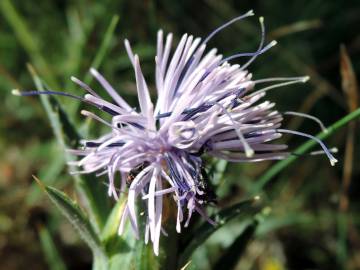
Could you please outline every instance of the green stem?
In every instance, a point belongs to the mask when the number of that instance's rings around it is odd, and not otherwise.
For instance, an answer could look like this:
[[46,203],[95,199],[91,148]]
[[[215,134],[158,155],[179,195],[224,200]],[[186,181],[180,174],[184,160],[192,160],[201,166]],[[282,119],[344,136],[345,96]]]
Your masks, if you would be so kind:
[[[256,194],[260,192],[268,182],[272,179],[285,168],[294,162],[298,157],[296,156],[291,156],[288,158],[278,162],[268,170],[258,179],[256,184],[252,190],[251,189],[251,194]],[[336,131],[344,126],[351,121],[355,119],[360,117],[360,107],[358,109],[351,113],[347,115],[333,124],[329,127],[327,129],[328,132],[323,132],[319,133],[316,137],[323,140],[329,137]],[[306,153],[312,148],[317,145],[317,142],[313,140],[309,140],[296,149],[295,153],[300,155]]]
[[95,270],[108,270],[109,268],[109,261],[107,257],[102,254],[93,254],[93,264],[92,269]]

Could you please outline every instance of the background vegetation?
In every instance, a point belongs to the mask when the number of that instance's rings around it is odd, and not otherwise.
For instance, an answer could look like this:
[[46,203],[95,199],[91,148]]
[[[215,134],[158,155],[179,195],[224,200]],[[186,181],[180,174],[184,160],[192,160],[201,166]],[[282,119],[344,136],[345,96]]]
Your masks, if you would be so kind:
[[[126,1],[116,0],[40,1],[0,0],[0,11],[0,133],[0,264],[2,269],[86,269],[91,267],[91,253],[69,224],[44,194],[30,175],[35,174],[47,185],[54,186],[80,201],[74,187],[75,181],[68,174],[62,149],[55,137],[39,98],[18,98],[11,95],[11,89],[36,89],[31,72],[31,65],[50,88],[77,94],[82,93],[70,80],[71,74],[83,79],[96,89],[104,91],[91,81],[88,70],[92,66],[97,67],[127,99],[135,101],[135,88],[133,71],[123,46],[123,38],[128,38],[141,58],[145,75],[154,90],[154,61],[156,33],[159,28],[174,33],[177,41],[184,32],[204,37],[212,30],[230,19],[253,8],[257,16],[265,16],[268,40],[275,39],[280,43],[249,67],[255,78],[286,76],[311,75],[311,81],[304,85],[280,89],[271,93],[268,98],[276,102],[280,111],[290,110],[309,113],[322,119],[326,125],[330,125],[358,107],[358,91],[355,76],[360,70],[360,4],[356,1],[297,0],[285,2],[277,0],[259,1],[217,1],[213,0],[183,1],[168,0]],[[253,238],[245,248],[243,237],[240,245],[235,239],[243,227],[240,219],[234,219],[213,235],[193,254],[190,269],[207,269],[221,265],[225,269],[224,260],[234,257],[234,269],[360,269],[360,181],[360,144],[359,123],[353,122],[335,133],[326,141],[328,145],[338,147],[338,164],[332,168],[325,157],[301,157],[273,177],[263,174],[275,163],[229,164],[222,178],[214,179],[221,208],[259,193],[266,203]],[[256,16],[229,27],[210,42],[216,47],[225,55],[256,50],[260,37],[260,30]],[[59,99],[71,122],[79,128],[80,137],[89,134],[95,136],[104,132],[98,125],[84,125],[76,100]],[[315,134],[319,132],[318,127],[311,122],[290,117],[285,120],[285,126]],[[106,177],[91,181],[97,189],[105,189]],[[302,143],[302,139],[286,137],[293,150]],[[76,141],[65,141],[69,145],[76,145]],[[98,215],[108,214],[99,208]],[[340,44],[344,45],[340,55]]]

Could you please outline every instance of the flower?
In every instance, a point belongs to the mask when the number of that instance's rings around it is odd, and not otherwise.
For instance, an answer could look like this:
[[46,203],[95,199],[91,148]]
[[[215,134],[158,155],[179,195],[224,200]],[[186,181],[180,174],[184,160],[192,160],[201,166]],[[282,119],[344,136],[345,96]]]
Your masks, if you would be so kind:
[[[112,129],[109,133],[95,140],[83,140],[83,149],[70,150],[73,154],[84,157],[70,164],[82,168],[78,173],[107,173],[109,180],[108,194],[118,200],[119,192],[128,191],[127,203],[120,222],[119,233],[124,231],[125,220],[129,220],[137,239],[139,235],[137,216],[137,200],[145,201],[146,217],[145,241],[152,240],[155,255],[159,254],[159,241],[161,232],[165,233],[162,227],[164,197],[172,199],[177,207],[176,230],[180,233],[183,225],[188,226],[192,213],[197,212],[213,223],[206,215],[204,208],[208,202],[214,200],[213,191],[209,188],[202,158],[204,154],[217,158],[235,162],[251,162],[284,159],[292,153],[287,151],[287,145],[270,143],[286,133],[304,136],[318,141],[333,165],[337,161],[322,142],[310,135],[281,128],[283,116],[287,114],[306,117],[315,120],[324,128],[319,119],[301,113],[291,112],[280,113],[274,109],[275,104],[268,101],[261,101],[269,90],[296,83],[306,82],[309,77],[275,78],[252,80],[252,74],[247,71],[247,67],[260,55],[276,44],[275,40],[264,47],[264,20],[260,18],[262,37],[257,52],[236,54],[225,58],[214,49],[207,50],[208,41],[221,30],[236,21],[253,15],[252,10],[245,14],[230,21],[214,31],[204,41],[187,34],[183,35],[171,57],[172,34],[168,34],[165,39],[162,29],[157,34],[156,78],[157,101],[153,103],[150,96],[148,87],[140,67],[139,57],[133,53],[129,42],[125,39],[125,47],[135,72],[137,93],[139,102],[139,110],[132,108],[97,70],[91,69],[91,73],[111,97],[113,101],[107,101],[94,92],[89,86],[72,76],[72,80],[88,92],[83,98],[60,92],[49,91],[39,92],[22,92],[21,95],[46,94],[59,94],[76,98],[88,103],[109,114],[112,119],[108,122],[90,111],[82,111],[83,115],[99,121]],[[229,62],[240,57],[251,57],[243,66]],[[116,173],[120,173],[122,179],[117,183]],[[269,83],[275,83],[262,88],[258,86]]]

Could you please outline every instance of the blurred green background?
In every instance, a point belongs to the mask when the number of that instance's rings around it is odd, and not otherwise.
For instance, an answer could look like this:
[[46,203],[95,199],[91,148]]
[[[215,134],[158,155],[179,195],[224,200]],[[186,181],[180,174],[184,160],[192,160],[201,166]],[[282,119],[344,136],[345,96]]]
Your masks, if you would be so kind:
[[[38,98],[19,98],[10,94],[12,89],[35,90],[28,68],[30,63],[51,88],[77,94],[83,93],[70,81],[71,74],[85,80],[101,93],[102,89],[90,79],[88,69],[95,65],[127,100],[135,101],[135,88],[133,71],[123,46],[123,39],[128,37],[140,57],[145,75],[154,91],[154,59],[157,29],[161,28],[166,32],[173,32],[177,41],[184,32],[203,37],[215,28],[250,9],[254,9],[256,16],[234,24],[211,40],[210,47],[217,47],[223,55],[256,50],[261,35],[257,16],[264,16],[268,42],[275,38],[280,44],[257,59],[249,68],[255,78],[310,75],[311,79],[306,85],[288,87],[271,92],[267,97],[276,102],[279,110],[306,112],[318,117],[328,126],[358,106],[358,89],[348,64],[352,62],[354,75],[360,73],[360,2],[355,0],[268,1],[220,1],[210,0],[188,1],[165,0],[127,1],[116,0],[93,1],[89,0],[45,1],[0,0],[0,118],[0,269],[48,269],[49,257],[43,252],[49,242],[55,244],[67,269],[87,269],[91,267],[91,254],[68,223],[43,194],[30,175],[36,175],[47,184],[52,185],[76,197],[73,180],[68,174],[61,149],[54,137],[48,119]],[[263,196],[269,201],[268,215],[236,265],[236,269],[280,270],[285,269],[360,269],[360,182],[360,143],[359,129],[353,124],[340,130],[326,141],[328,145],[338,147],[338,164],[332,168],[325,156],[302,157],[271,181],[265,188]],[[252,164],[231,164],[226,168],[224,179],[215,183],[220,207],[238,201],[250,194],[256,185],[258,179],[273,163],[265,162]],[[227,246],[231,245],[239,228],[236,220],[211,237],[193,256],[192,269],[211,269]],[[287,117],[285,127],[315,134],[320,130],[313,122]],[[84,120],[78,112],[77,101],[60,99],[74,124],[82,128]],[[83,129],[82,134],[90,133],[94,136],[103,132],[98,125],[92,125],[90,131]],[[304,139],[285,137],[292,149],[302,143]],[[349,55],[340,54],[341,43]],[[104,183],[107,178],[100,178],[100,183]],[[65,269],[63,265],[58,265],[58,269]]]

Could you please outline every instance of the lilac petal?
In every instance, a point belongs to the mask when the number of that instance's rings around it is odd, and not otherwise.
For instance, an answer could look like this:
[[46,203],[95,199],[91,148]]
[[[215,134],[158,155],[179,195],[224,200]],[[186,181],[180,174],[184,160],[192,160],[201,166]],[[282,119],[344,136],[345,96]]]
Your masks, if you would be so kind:
[[92,68],[91,67],[90,72],[98,81],[115,101],[123,108],[129,111],[131,111],[131,107],[128,104],[117,92],[109,83],[96,69]]
[[[132,224],[134,224],[133,227],[134,232],[137,239],[139,238],[139,235],[137,221],[135,207],[136,204],[135,201],[137,194],[140,193],[142,186],[144,186],[148,181],[149,180],[147,176],[149,175],[149,171],[153,169],[151,166],[149,166],[146,168],[137,175],[133,181],[130,187],[128,196],[128,200],[127,204],[129,217]],[[142,183],[139,182],[142,181]]]
[[[153,195],[156,197],[160,196],[160,197],[169,193],[173,193],[176,189],[175,187],[171,187],[171,188],[164,189],[155,191]],[[142,197],[143,200],[149,199],[150,195],[151,194],[148,194]]]
[[90,86],[89,86],[77,78],[73,76],[70,79],[75,83],[77,84],[88,92],[92,95],[100,99],[102,98],[95,92],[95,91],[90,88]]
[[115,196],[113,197],[117,200],[120,198],[118,198],[114,184],[114,175],[113,171],[112,171],[110,166],[108,166],[108,175],[109,181],[108,196]]
[[147,218],[147,219],[145,227],[145,244],[148,244],[149,238],[150,229],[148,217]]
[[[162,217],[163,197],[161,196],[157,196],[156,199],[155,219],[155,223],[154,248],[154,252],[157,256],[159,253],[159,243],[162,226],[161,227]],[[160,190],[162,189],[162,185],[161,181],[157,181],[157,189]]]
[[126,38],[124,41],[125,48],[127,52],[129,58],[133,66],[135,66],[135,61],[134,54],[131,48],[129,41]]
[[119,114],[127,113],[127,111],[120,107],[104,100],[90,94],[87,94],[83,97],[87,100],[88,100],[93,103],[100,106],[105,106],[109,108],[115,112],[116,112]]
[[138,97],[142,114],[146,117],[147,117],[149,125],[149,128],[154,129],[155,129],[155,124],[153,114],[153,105],[150,98],[149,91],[144,78],[142,74],[139,62],[139,58],[136,54],[134,60],[134,64],[136,79],[137,89],[138,93]]
[[158,180],[158,170],[159,169],[155,168],[152,175],[149,187],[148,196],[148,214],[150,230],[150,237],[152,242],[154,242],[155,232],[155,191],[156,183]]
[[181,205],[179,200],[177,200],[177,207],[178,205],[177,213],[176,230],[179,234],[181,231],[181,223],[183,220],[183,214]]

